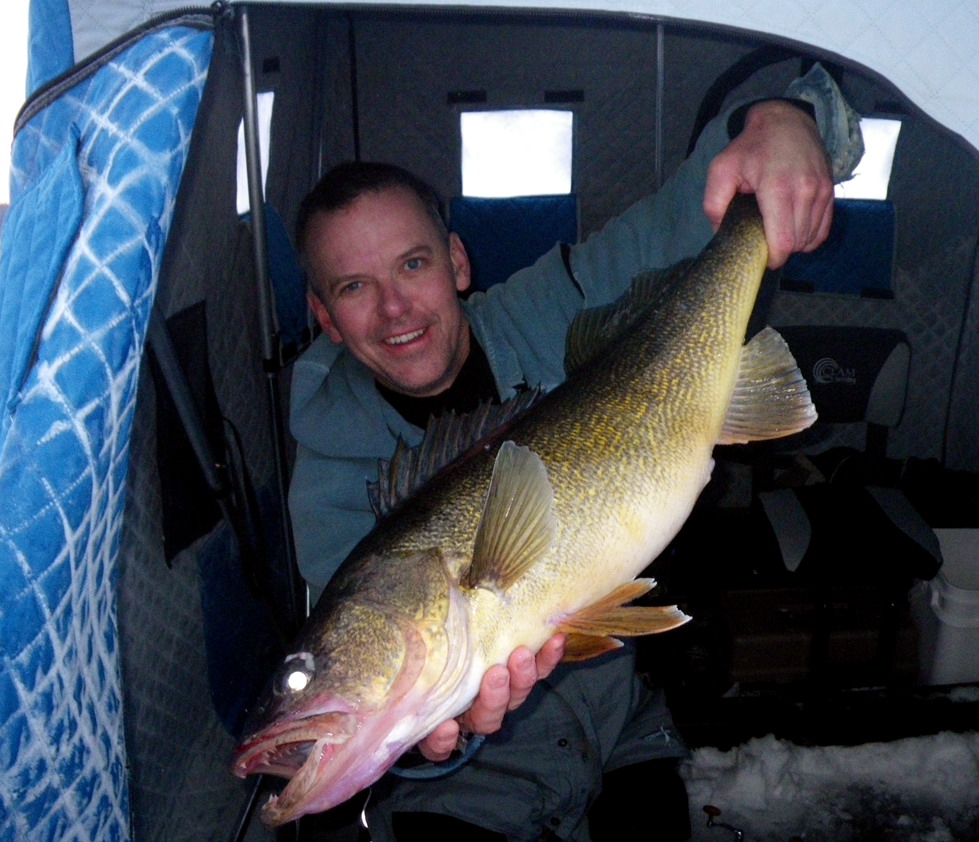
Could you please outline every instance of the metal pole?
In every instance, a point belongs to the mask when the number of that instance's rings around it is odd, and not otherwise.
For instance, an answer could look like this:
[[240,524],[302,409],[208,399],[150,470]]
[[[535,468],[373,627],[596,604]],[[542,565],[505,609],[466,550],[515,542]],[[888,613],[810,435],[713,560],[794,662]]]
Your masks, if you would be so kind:
[[298,572],[288,510],[288,475],[285,432],[282,417],[282,403],[278,385],[279,355],[272,289],[270,280],[258,127],[256,86],[253,70],[247,5],[237,6],[243,85],[244,126],[246,165],[251,211],[251,221],[263,359],[266,377],[276,472],[276,480],[285,554],[286,620],[296,631],[305,615],[305,602],[300,597],[303,587]]
[[664,50],[665,32],[663,23],[656,23],[656,68],[654,130],[655,155],[654,164],[654,184],[657,191],[661,188],[663,181],[663,126],[665,78],[665,57]]

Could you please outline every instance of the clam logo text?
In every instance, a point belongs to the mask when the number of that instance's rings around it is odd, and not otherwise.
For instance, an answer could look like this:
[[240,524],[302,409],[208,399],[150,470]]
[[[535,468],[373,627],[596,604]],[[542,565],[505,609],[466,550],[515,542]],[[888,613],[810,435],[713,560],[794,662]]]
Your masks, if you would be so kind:
[[856,384],[856,368],[845,369],[831,357],[824,357],[816,362],[813,367],[813,377],[815,382],[823,384]]

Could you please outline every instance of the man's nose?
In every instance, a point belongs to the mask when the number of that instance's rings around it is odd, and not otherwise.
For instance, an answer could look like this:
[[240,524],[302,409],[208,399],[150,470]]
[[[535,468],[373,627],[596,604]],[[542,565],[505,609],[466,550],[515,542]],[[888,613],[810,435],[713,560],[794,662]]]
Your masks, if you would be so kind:
[[396,280],[381,285],[379,301],[379,308],[383,315],[389,318],[399,317],[408,311],[411,307],[411,302],[406,292]]

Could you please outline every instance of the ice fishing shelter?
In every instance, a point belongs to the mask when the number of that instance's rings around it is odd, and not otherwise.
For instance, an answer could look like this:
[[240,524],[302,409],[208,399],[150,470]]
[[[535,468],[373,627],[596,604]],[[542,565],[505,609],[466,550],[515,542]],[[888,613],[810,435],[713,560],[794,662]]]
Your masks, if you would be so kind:
[[[354,157],[391,160],[412,167],[450,197],[460,194],[460,112],[472,109],[554,107],[575,116],[572,180],[582,237],[656,185],[682,161],[700,114],[736,97],[776,93],[813,58],[828,64],[860,113],[895,117],[903,122],[889,196],[897,213],[893,265],[877,295],[782,290],[771,307],[776,323],[897,327],[913,348],[907,406],[888,443],[891,457],[931,460],[956,471],[979,471],[976,247],[979,230],[979,10],[957,0],[860,2],[601,0],[443,4],[221,3],[195,10],[171,1],[31,0],[30,99],[18,120],[13,152],[12,202],[0,239],[0,330],[4,404],[0,436],[0,838],[65,840],[232,838],[253,789],[228,775],[227,760],[244,705],[302,609],[294,587],[282,496],[291,450],[285,426],[290,361],[309,338],[289,235],[299,199],[327,165]],[[242,215],[235,204],[238,131],[245,116],[252,211]],[[257,148],[256,93],[274,93],[265,182]]]

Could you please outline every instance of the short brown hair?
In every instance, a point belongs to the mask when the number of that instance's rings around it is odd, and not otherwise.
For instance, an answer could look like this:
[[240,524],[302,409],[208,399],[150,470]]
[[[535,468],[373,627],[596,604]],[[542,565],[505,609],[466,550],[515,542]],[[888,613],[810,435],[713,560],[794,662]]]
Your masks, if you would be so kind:
[[306,246],[305,239],[311,219],[318,213],[331,213],[348,207],[365,193],[400,187],[416,195],[442,236],[448,237],[448,229],[445,220],[441,199],[433,188],[423,180],[404,168],[389,163],[352,161],[340,164],[330,169],[300,203],[297,224],[297,247],[301,253],[305,253]]

